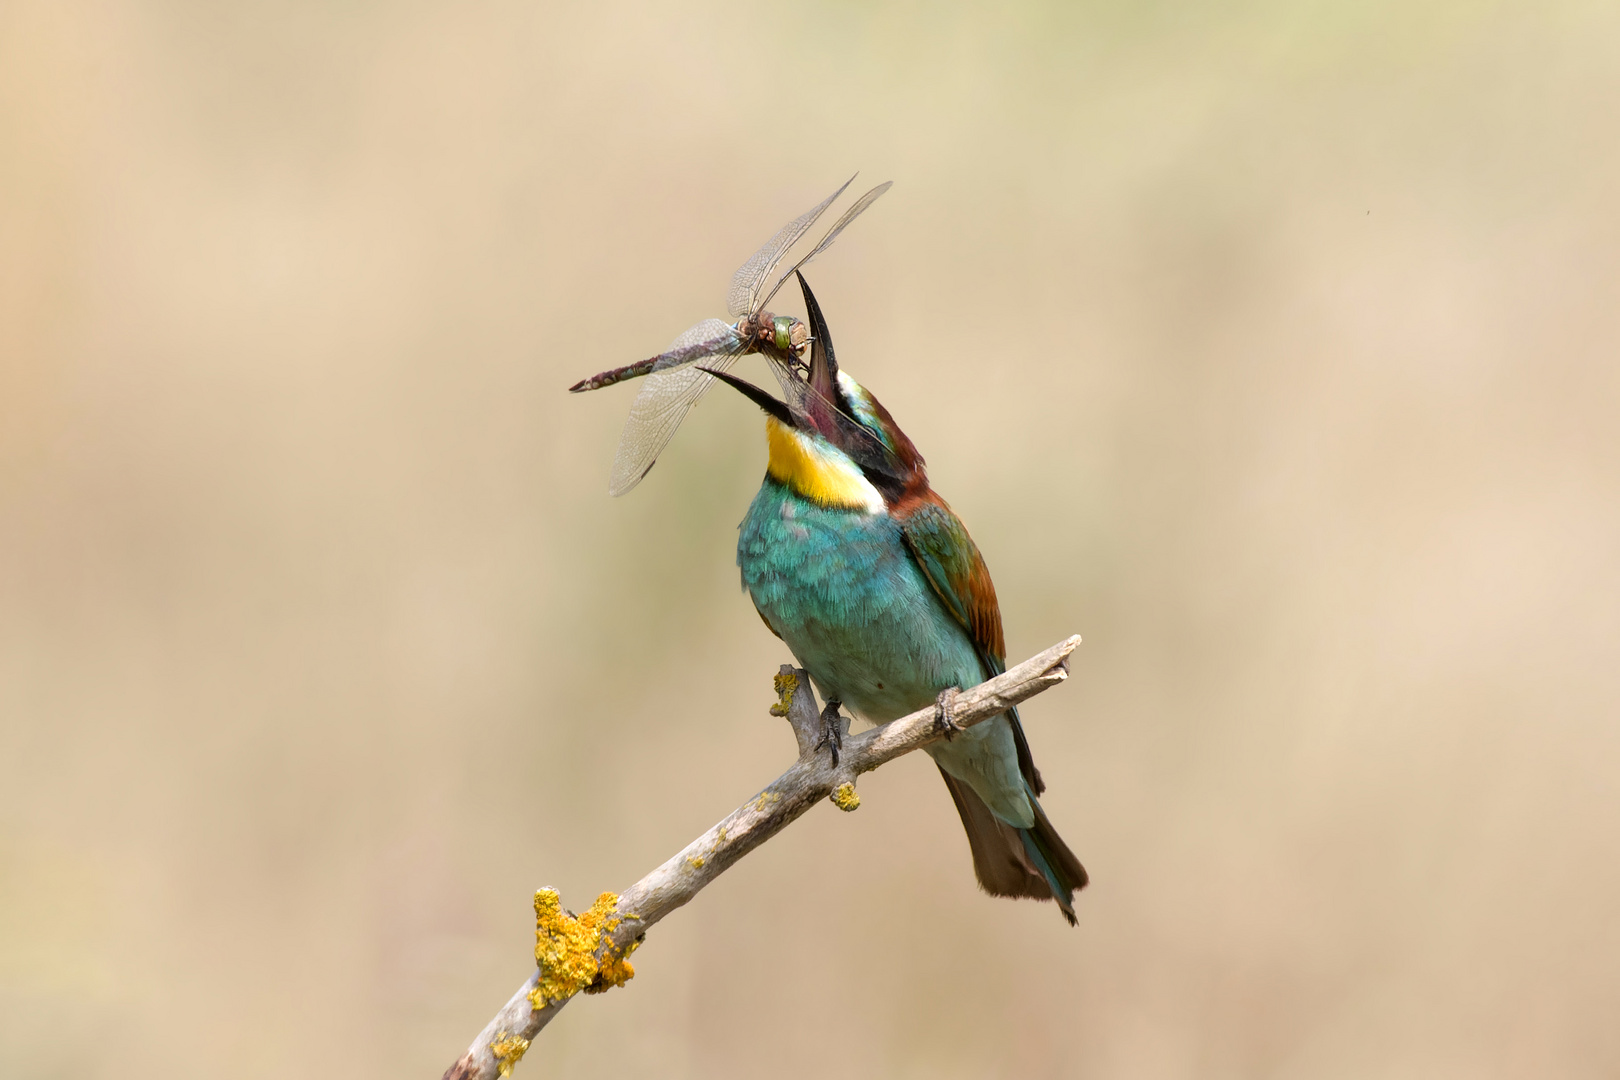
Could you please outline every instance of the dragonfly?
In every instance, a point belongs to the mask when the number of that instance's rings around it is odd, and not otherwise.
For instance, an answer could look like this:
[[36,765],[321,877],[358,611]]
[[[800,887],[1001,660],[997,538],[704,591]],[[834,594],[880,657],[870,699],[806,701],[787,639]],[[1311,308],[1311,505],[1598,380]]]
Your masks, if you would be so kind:
[[766,307],[787,279],[832,244],[838,235],[892,185],[892,180],[874,187],[851,205],[806,254],[780,275],[772,275],[785,256],[853,182],[853,176],[825,200],[784,226],[735,272],[728,292],[727,308],[732,324],[717,318],[704,319],[684,332],[661,354],[592,376],[569,387],[575,393],[599,389],[641,376],[647,379],[632,405],[617,450],[610,480],[610,495],[621,496],[634,488],[647,475],[690,411],[716,379],[744,355],[763,354],[783,378],[800,368],[811,339],[809,328],[797,317],[772,314]]

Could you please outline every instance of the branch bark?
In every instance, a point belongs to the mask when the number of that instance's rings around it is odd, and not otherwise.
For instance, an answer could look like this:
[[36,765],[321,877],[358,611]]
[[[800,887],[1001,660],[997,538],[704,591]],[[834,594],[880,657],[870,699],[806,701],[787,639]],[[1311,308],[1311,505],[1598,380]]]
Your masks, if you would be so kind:
[[[821,739],[820,708],[806,672],[784,665],[778,678],[779,691],[790,678],[797,684],[783,696],[800,750],[799,760],[775,781],[618,897],[615,918],[605,921],[596,952],[598,959],[621,959],[641,941],[650,927],[683,905],[738,860],[790,824],[819,801],[830,797],[842,809],[855,810],[854,782],[857,777],[941,737],[936,727],[937,708],[930,707],[844,739],[837,766],[817,745]],[[536,1007],[531,1000],[544,974],[537,970],[498,1012],[461,1058],[444,1073],[444,1080],[490,1080],[507,1075],[533,1039],[572,998],[567,997]],[[1067,658],[1082,641],[1077,634],[955,697],[953,720],[962,728],[977,724],[1067,679]]]

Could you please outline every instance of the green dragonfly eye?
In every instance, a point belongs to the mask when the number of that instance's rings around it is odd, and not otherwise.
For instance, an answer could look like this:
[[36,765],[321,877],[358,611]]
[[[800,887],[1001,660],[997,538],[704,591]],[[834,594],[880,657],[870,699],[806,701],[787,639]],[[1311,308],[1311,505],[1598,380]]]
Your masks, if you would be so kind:
[[778,316],[773,319],[774,337],[774,344],[777,349],[783,351],[791,351],[794,345],[792,338],[793,327],[800,321],[790,316]]

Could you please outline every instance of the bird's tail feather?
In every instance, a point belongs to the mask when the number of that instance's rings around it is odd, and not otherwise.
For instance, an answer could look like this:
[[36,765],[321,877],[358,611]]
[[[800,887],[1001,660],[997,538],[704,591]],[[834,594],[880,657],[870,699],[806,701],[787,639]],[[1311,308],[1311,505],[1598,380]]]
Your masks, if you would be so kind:
[[1018,830],[1025,847],[1050,887],[1054,898],[1071,926],[1077,922],[1071,902],[1073,893],[1085,887],[1089,878],[1083,866],[1054,829],[1037,800],[1033,796],[1029,799],[1036,815],[1033,828]]
[[1087,884],[1087,872],[1055,831],[1031,793],[1036,819],[1032,827],[1024,830],[1000,820],[967,784],[940,770],[961,818],[970,843],[976,876],[981,887],[991,895],[1055,900],[1071,926],[1076,921],[1072,905],[1072,893]]

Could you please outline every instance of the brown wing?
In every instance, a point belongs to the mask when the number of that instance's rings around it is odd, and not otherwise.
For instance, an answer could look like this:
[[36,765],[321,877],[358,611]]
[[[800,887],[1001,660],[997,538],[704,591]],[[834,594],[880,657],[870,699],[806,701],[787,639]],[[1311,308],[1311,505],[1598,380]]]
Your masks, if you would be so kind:
[[992,673],[1004,671],[1005,646],[998,600],[987,566],[962,522],[939,495],[928,488],[920,495],[899,504],[892,510],[914,559],[949,612],[964,627],[985,659],[991,661]]
[[[977,648],[988,677],[1005,671],[1005,645],[997,595],[985,561],[961,521],[937,493],[928,489],[901,502],[891,511],[901,526],[903,536],[913,558],[948,611],[968,633]],[[1035,766],[1016,708],[1009,711],[1021,771],[1038,796],[1045,791],[1045,784]]]

